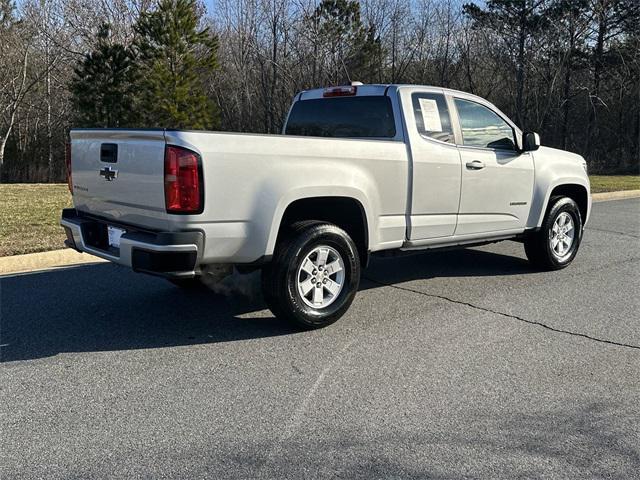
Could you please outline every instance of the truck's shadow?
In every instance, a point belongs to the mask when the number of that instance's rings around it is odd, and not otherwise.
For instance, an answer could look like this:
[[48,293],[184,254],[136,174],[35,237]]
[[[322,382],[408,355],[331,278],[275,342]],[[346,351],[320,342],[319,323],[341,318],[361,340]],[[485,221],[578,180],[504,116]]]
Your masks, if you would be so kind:
[[[100,351],[169,347],[173,346],[222,342],[301,333],[272,316],[259,299],[249,300],[240,296],[224,297],[205,290],[200,292],[184,292],[162,279],[145,276],[111,264],[89,266],[0,278],[0,362],[41,358],[67,352]],[[526,262],[520,258],[475,250],[465,250],[397,258],[392,261],[375,260],[365,275],[371,278],[384,278],[385,283],[398,282],[442,276],[453,277],[524,274],[529,271]],[[362,289],[377,288],[377,284],[363,279]]]

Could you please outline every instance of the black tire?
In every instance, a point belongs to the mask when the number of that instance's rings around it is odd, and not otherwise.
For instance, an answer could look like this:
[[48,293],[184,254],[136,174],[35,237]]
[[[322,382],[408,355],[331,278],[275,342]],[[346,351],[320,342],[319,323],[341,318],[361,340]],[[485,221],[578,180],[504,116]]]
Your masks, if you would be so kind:
[[[575,201],[568,197],[554,197],[550,199],[548,209],[539,231],[526,238],[524,242],[525,252],[531,265],[537,269],[544,270],[558,270],[567,267],[574,259],[578,251],[581,242],[583,231],[583,224],[579,208]],[[560,256],[552,247],[551,241],[553,234],[553,228],[557,218],[566,212],[573,222],[574,234],[571,246]]]
[[193,278],[175,279],[167,279],[169,282],[178,287],[185,290],[190,290],[194,291],[204,289],[205,287],[198,276]]
[[[353,241],[345,231],[335,225],[314,221],[307,221],[294,224],[277,245],[272,262],[262,270],[262,288],[265,301],[276,317],[289,321],[300,327],[307,329],[322,328],[335,322],[345,313],[351,304],[358,289],[360,278],[360,264],[356,246]],[[298,288],[298,282],[302,275],[309,275],[299,270],[304,260],[320,247],[329,247],[331,258],[337,259],[336,254],[338,254],[344,266],[341,291],[334,298],[325,287],[319,286],[320,290],[328,297],[331,303],[323,307],[314,307],[309,304],[313,298],[304,298]],[[338,276],[332,275],[337,282]]]

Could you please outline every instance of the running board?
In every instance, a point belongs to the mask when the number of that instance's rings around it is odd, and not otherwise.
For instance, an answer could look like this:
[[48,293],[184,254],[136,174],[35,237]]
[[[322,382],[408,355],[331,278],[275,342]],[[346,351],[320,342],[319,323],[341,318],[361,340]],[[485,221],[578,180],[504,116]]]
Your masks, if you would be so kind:
[[463,246],[472,246],[488,244],[510,239],[516,239],[525,232],[521,229],[516,230],[505,231],[500,234],[489,237],[477,234],[454,237],[445,237],[428,239],[416,241],[406,241],[400,249],[402,251],[409,251],[422,250]]

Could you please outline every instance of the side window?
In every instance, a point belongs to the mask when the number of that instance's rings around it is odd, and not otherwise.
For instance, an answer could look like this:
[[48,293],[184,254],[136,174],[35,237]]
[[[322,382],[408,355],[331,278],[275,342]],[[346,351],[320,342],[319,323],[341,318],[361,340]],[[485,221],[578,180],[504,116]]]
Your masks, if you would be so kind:
[[463,140],[463,145],[490,148],[515,150],[514,136],[514,132],[511,126],[493,111],[482,105],[471,101],[455,98],[454,100],[460,121]]
[[421,134],[440,141],[451,143],[455,143],[452,125],[448,108],[444,95],[435,93],[412,93],[412,100],[415,119],[418,131]]

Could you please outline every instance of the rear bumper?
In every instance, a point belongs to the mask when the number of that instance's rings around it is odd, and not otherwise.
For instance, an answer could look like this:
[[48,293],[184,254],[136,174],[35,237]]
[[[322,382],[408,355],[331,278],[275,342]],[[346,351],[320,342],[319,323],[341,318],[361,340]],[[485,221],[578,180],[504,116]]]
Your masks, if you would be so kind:
[[[156,232],[142,231],[126,225],[113,224],[99,219],[79,215],[75,209],[64,209],[60,223],[64,228],[67,236],[66,245],[80,252],[86,252],[121,265],[129,267],[136,271],[172,278],[191,278],[198,274],[198,260],[203,250],[204,236],[201,231],[173,232]],[[127,230],[120,239],[119,249],[107,246],[103,239],[108,224]]]

